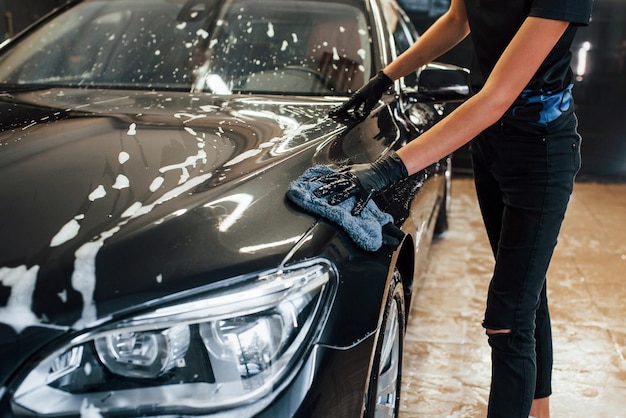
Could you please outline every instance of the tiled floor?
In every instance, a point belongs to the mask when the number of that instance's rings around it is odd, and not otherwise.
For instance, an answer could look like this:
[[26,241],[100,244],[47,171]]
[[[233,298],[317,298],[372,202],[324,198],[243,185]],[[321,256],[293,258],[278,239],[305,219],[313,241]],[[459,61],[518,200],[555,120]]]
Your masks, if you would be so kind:
[[[551,408],[553,417],[598,418],[626,417],[626,184],[603,184],[577,183],[548,276],[548,288],[552,319],[555,356]],[[442,417],[485,417],[490,377],[490,351],[481,323],[487,286],[493,266],[471,179],[454,179],[453,196],[450,230],[433,244],[428,272],[419,282],[409,321],[405,348],[401,418]]]

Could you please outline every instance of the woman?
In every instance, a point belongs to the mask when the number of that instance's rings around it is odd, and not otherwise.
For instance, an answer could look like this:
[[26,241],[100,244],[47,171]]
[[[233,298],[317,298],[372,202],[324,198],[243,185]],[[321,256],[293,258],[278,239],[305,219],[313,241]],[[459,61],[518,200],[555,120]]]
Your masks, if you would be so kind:
[[434,23],[417,42],[359,90],[342,106],[330,113],[336,116],[352,113],[359,118],[365,117],[395,80],[430,62],[471,34],[479,66],[485,81],[481,89],[446,118],[398,151],[373,164],[354,165],[347,171],[327,176],[317,194],[335,204],[355,195],[357,200],[353,213],[357,213],[371,195],[441,159],[471,140],[475,183],[482,214],[496,263],[488,294],[483,324],[492,350],[492,380],[487,417],[519,418],[531,416],[539,418],[549,417],[549,397],[551,393],[552,343],[545,277],[580,162],[580,143],[571,95],[570,48],[578,25],[588,25],[593,0],[452,0],[449,10]]

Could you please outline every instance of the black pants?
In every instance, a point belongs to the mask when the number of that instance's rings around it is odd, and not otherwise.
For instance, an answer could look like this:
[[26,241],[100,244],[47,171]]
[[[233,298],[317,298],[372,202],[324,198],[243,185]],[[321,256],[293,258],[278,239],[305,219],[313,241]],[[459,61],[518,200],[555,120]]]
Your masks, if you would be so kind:
[[492,330],[511,330],[511,333],[488,334],[489,343],[492,348],[492,380],[487,417],[528,418],[533,399],[551,395],[552,354],[552,338],[546,291],[546,274],[573,187],[574,178],[580,166],[580,138],[576,131],[577,123],[573,112],[562,116],[554,126],[540,135],[531,134],[500,122],[489,128],[471,143],[477,194],[488,236],[495,258],[495,268],[489,288],[483,327]]

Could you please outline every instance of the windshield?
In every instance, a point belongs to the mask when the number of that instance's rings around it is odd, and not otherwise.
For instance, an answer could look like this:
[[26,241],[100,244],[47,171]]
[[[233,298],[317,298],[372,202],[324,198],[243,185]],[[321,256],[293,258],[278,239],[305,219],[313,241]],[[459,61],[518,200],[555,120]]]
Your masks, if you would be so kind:
[[270,0],[93,0],[83,2],[40,27],[24,38],[5,49],[0,57],[0,82],[5,88],[35,88],[39,86],[125,88],[159,90],[207,91],[219,94],[241,93],[349,94],[362,85],[371,75],[371,38],[365,16],[360,10],[347,4],[316,1]]

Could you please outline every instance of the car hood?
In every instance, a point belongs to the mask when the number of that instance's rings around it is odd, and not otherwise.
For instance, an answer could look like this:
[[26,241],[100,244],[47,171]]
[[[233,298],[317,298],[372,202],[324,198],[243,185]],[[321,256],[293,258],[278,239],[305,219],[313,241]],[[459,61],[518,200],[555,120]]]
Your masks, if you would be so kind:
[[187,93],[132,92],[56,89],[0,96],[0,197],[0,320],[18,332],[31,325],[83,328],[103,318],[171,294],[232,277],[279,266],[289,252],[317,220],[284,200],[288,183],[324,154],[318,149],[346,127],[326,117],[331,101],[325,99],[195,95]]

